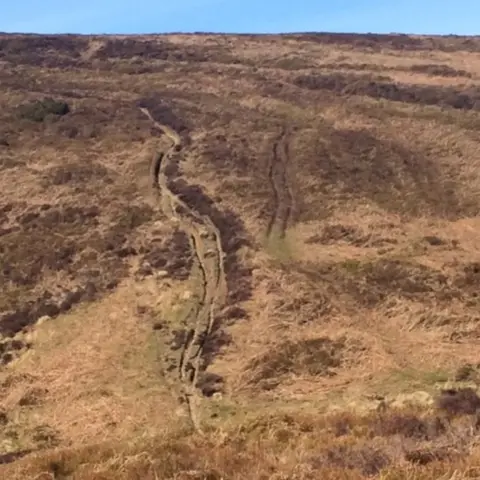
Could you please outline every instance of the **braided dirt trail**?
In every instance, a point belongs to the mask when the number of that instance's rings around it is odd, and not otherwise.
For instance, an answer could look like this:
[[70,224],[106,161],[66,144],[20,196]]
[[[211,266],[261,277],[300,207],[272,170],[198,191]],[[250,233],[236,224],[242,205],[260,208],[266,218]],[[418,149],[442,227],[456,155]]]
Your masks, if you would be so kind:
[[168,179],[165,173],[172,158],[173,152],[179,150],[182,145],[181,137],[172,128],[156,122],[147,108],[139,108],[156,127],[165,133],[172,142],[171,148],[164,154],[156,155],[151,166],[152,185],[161,204],[163,212],[171,219],[177,222],[188,237],[194,258],[191,276],[198,278],[196,296],[194,303],[188,314],[187,322],[189,333],[183,345],[177,372],[182,391],[182,395],[188,406],[190,418],[195,429],[201,433],[200,421],[197,409],[198,391],[196,387],[201,368],[201,362],[204,345],[210,334],[214,325],[216,311],[224,305],[227,297],[227,285],[223,262],[224,254],[221,244],[220,233],[209,217],[198,214],[168,188]]
[[273,148],[273,153],[268,168],[268,174],[274,197],[274,209],[267,228],[267,237],[271,237],[275,235],[281,238],[285,237],[287,228],[291,219],[294,206],[294,198],[289,184],[288,177],[289,148],[288,139],[288,132],[286,127],[283,127],[280,136],[275,142]]

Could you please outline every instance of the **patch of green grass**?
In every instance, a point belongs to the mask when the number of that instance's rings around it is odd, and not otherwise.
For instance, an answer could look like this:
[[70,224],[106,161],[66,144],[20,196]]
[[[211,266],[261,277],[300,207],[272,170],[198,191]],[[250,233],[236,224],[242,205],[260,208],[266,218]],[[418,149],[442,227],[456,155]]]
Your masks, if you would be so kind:
[[284,237],[277,235],[272,232],[269,238],[267,238],[265,244],[265,248],[268,254],[276,260],[282,263],[287,263],[293,260],[294,258],[292,245],[288,238],[288,236]]
[[378,379],[374,386],[374,390],[379,393],[384,394],[410,393],[416,390],[421,389],[430,392],[435,391],[435,387],[440,383],[446,383],[449,379],[449,372],[441,369],[435,370],[421,370],[410,367],[406,368],[400,369],[389,372]]

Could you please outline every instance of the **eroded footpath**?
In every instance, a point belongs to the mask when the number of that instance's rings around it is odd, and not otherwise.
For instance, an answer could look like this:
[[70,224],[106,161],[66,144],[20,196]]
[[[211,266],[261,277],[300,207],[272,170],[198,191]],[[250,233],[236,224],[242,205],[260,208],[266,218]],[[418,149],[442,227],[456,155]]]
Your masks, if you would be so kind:
[[227,284],[223,260],[225,255],[222,249],[220,233],[212,221],[208,216],[201,215],[189,207],[184,201],[171,191],[168,185],[169,181],[167,173],[173,161],[173,153],[182,150],[182,140],[179,134],[169,126],[157,122],[147,108],[139,108],[145,116],[171,140],[172,144],[167,152],[155,155],[151,168],[152,184],[163,212],[169,219],[176,222],[188,237],[194,260],[191,275],[195,288],[193,300],[185,321],[187,334],[182,342],[180,357],[175,373],[180,389],[181,396],[188,407],[189,416],[195,429],[201,432],[201,424],[198,411],[199,394],[197,386],[202,370],[202,356],[205,344],[214,327],[216,313],[225,304],[227,296]]

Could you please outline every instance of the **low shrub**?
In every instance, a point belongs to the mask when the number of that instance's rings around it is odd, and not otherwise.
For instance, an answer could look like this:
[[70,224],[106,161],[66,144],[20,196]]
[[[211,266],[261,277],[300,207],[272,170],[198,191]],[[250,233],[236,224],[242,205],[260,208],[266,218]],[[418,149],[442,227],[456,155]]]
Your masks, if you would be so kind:
[[43,100],[39,100],[24,104],[19,107],[19,117],[36,122],[43,122],[48,115],[62,116],[68,114],[70,111],[68,104],[62,101],[58,101],[51,98],[46,98]]

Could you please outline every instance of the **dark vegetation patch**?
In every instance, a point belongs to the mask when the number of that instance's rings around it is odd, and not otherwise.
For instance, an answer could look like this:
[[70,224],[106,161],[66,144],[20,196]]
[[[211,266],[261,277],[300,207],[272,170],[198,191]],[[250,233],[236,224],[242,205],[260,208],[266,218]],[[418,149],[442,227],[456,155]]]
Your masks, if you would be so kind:
[[[194,91],[190,88],[186,89],[180,88],[173,84],[169,86],[156,91],[152,94],[152,89],[142,89],[140,93],[142,96],[136,104],[136,108],[143,106],[151,107],[153,112],[160,104],[160,116],[158,120],[162,119],[162,114],[161,110],[165,107],[169,107],[175,116],[179,126],[180,132],[184,131],[183,140],[184,147],[190,144],[188,134],[192,128],[200,126],[209,129],[215,125],[224,127],[222,118],[234,119],[238,111],[238,106],[232,106],[224,96],[206,92],[200,90]],[[189,70],[178,67],[180,77],[189,75]],[[145,122],[145,117],[139,112]],[[141,105],[146,101],[147,105]]]
[[219,375],[209,372],[203,372],[198,381],[195,388],[199,388],[205,397],[212,397],[216,393],[222,393],[224,384],[224,379]]
[[472,381],[480,385],[480,364],[475,365],[469,364],[465,364],[458,368],[458,369],[455,373],[455,381],[461,382],[464,381]]
[[37,448],[51,448],[57,446],[61,443],[61,439],[59,434],[57,430],[52,427],[48,425],[38,425],[31,430],[30,435]]
[[[298,275],[298,271],[293,271],[288,262],[286,262],[276,267],[282,270],[284,276],[282,281],[286,284],[296,284],[298,287],[288,295],[279,295],[274,298],[272,307],[273,307],[279,319],[283,320],[283,326],[286,328],[295,328],[294,325],[318,324],[319,321],[325,321],[328,315],[336,311],[336,307],[332,301],[332,297],[328,289],[322,288],[322,284],[307,275]],[[272,285],[272,291],[276,287]],[[278,289],[281,290],[280,284]]]
[[[335,71],[330,73],[320,74],[320,77],[324,78],[324,84],[328,87],[325,89],[335,89],[335,91],[342,91],[341,84],[341,79],[344,78],[349,85],[358,82],[366,83],[375,82],[394,82],[390,76],[371,73],[344,73]],[[320,89],[322,88],[310,88],[308,85],[312,82],[311,86],[316,84],[310,80],[305,80],[305,78],[318,77],[310,73],[308,73],[297,77],[294,82],[295,85],[312,90]],[[380,71],[385,71],[385,67],[382,70],[378,69]],[[338,71],[338,68],[334,69]]]
[[[222,132],[212,136],[199,152],[198,156],[201,168],[207,171],[213,169],[216,173],[220,182],[218,190],[219,194],[232,199],[250,210],[251,214],[256,216],[258,220],[266,223],[270,220],[274,206],[274,199],[268,177],[268,168],[267,164],[272,155],[273,145],[273,135],[271,144],[265,143],[265,138],[271,134],[270,125],[271,120],[267,118],[251,121],[245,112],[245,124],[231,129],[236,132],[231,135],[226,135]],[[274,135],[278,135],[279,127]],[[224,120],[233,122],[236,120]]]
[[[259,173],[263,167],[261,158],[259,158],[259,153],[255,148],[252,138],[248,138],[248,133],[246,131],[227,136],[222,133],[213,136],[200,152],[201,157],[204,162],[211,165],[219,175],[228,176],[232,173],[236,173],[243,178],[252,172]],[[256,122],[251,122],[249,126],[252,132],[264,132],[268,119],[264,119],[262,125],[261,121]],[[263,178],[258,179],[253,176],[249,181],[261,184],[265,183]]]
[[335,370],[342,365],[345,346],[345,341],[341,339],[335,341],[325,337],[296,341],[286,341],[273,348],[268,352],[250,362],[248,369],[254,373],[251,382],[268,390],[277,386],[285,375],[298,375],[331,376],[336,375]]
[[5,365],[9,363],[15,359],[17,354],[18,355],[31,347],[31,345],[21,340],[11,339],[7,339],[0,342],[0,365]]
[[[394,142],[377,138],[366,130],[338,130],[325,123],[310,131],[301,132],[292,147],[292,153],[302,165],[299,174],[313,177],[317,180],[310,188],[313,201],[307,204],[302,198],[297,199],[297,215],[300,221],[317,220],[319,214],[329,216],[335,211],[331,209],[332,186],[337,194],[337,200],[351,201],[369,199],[388,211],[414,216],[427,214],[452,219],[467,215],[476,215],[479,206],[461,201],[457,192],[461,188],[450,178],[446,180],[434,161]],[[309,135],[314,136],[310,141]]]
[[427,465],[433,462],[452,461],[462,456],[459,450],[453,447],[430,447],[416,449],[405,452],[405,459],[409,462],[416,465]]
[[107,40],[104,46],[96,52],[95,57],[104,60],[114,58],[127,59],[137,57],[149,60],[161,60],[205,62],[209,59],[205,54],[204,50],[195,46],[181,47],[164,40],[148,41],[129,39],[114,39]]
[[[47,205],[28,210],[16,217],[20,228],[3,236],[0,248],[0,281],[5,287],[0,302],[0,333],[11,337],[44,315],[53,316],[66,311],[79,302],[93,300],[103,293],[115,288],[120,280],[128,273],[127,258],[137,253],[132,244],[135,231],[138,227],[151,220],[153,213],[151,207],[123,204],[120,212],[111,217],[111,221],[102,227],[100,220],[106,223],[101,211],[96,205],[80,207],[75,206],[55,207]],[[66,285],[58,285],[54,290],[42,286],[43,282],[56,275],[60,275],[62,279],[68,279]]]
[[144,97],[138,100],[136,106],[140,108],[146,108],[157,122],[164,124],[175,130],[179,135],[188,136],[189,129],[186,123],[174,112],[175,108],[167,96],[163,96],[159,93],[157,94],[152,94],[147,97]]
[[75,67],[81,65],[81,53],[88,44],[88,40],[78,36],[68,35],[9,35],[0,37],[0,59],[11,63],[14,65],[26,65],[50,68],[60,68]]
[[[415,112],[415,117],[417,121],[424,120],[465,130],[467,134],[474,132],[475,137],[480,129],[480,116],[474,111],[464,111],[456,109],[445,109],[440,112],[436,109],[423,109]],[[384,121],[389,121],[393,118],[412,119],[412,112],[393,103],[377,104],[372,104],[368,102],[363,102],[351,106],[351,110],[367,117]]]
[[353,445],[343,444],[327,447],[319,453],[319,455],[311,460],[311,466],[315,469],[329,467],[333,467],[345,470],[355,470],[368,477],[373,476],[378,474],[391,463],[391,459],[383,449],[366,444],[362,445],[357,444]]
[[89,228],[97,226],[98,221],[99,209],[95,207],[82,208],[78,207],[67,207],[61,210],[53,208],[43,213],[31,211],[17,218],[23,230],[3,236],[0,248],[1,255],[0,260],[1,269],[0,276],[5,283],[10,282],[19,285],[26,285],[33,286],[39,281],[44,269],[58,271],[63,269],[72,262],[75,254],[75,236],[85,234]]
[[184,232],[176,230],[171,237],[151,240],[149,244],[142,249],[143,253],[141,265],[137,273],[146,276],[154,274],[157,270],[166,271],[169,277],[178,280],[184,280],[188,279],[192,267],[193,259],[188,238]]
[[[97,291],[93,282],[89,282],[83,286],[76,287],[72,287],[54,295],[49,291],[44,291],[42,294],[31,300],[25,300],[25,296],[22,296],[22,301],[12,305],[11,309],[0,313],[0,333],[5,336],[12,337],[26,327],[33,324],[40,318],[46,315],[52,317],[69,310],[75,305],[83,301],[90,301],[94,300]],[[11,350],[3,355],[10,355],[8,361],[12,361]]]
[[383,72],[388,69],[388,67],[374,63],[363,63],[341,62],[336,63],[327,63],[321,64],[320,68],[324,69],[333,70],[349,70],[359,72],[357,71],[362,71]]
[[312,236],[306,239],[305,243],[308,244],[333,245],[339,243],[344,243],[359,247],[379,247],[398,243],[398,239],[380,236],[372,233],[365,233],[355,226],[338,224],[327,224],[322,229],[321,233],[312,235]]
[[[8,90],[26,92],[37,92],[39,88],[38,82],[36,80],[35,75],[30,72],[19,69],[9,69],[5,68],[2,70],[0,70],[0,80],[3,89]],[[0,113],[5,113],[5,110]]]
[[362,95],[379,99],[425,105],[434,105],[465,110],[480,110],[480,89],[472,86],[468,89],[461,90],[451,87],[447,87],[420,85],[412,85],[382,82],[360,78],[354,75],[337,74],[327,75],[302,75],[294,79],[294,85],[310,90],[321,90],[334,92],[338,95]]
[[[433,76],[448,77],[457,77],[472,78],[473,75],[468,71],[456,69],[447,65],[441,64],[418,64],[410,66],[403,66],[399,65],[391,67],[372,63],[364,63],[341,62],[337,63],[329,63],[322,64],[320,68],[332,70],[347,70],[359,72],[360,71],[383,72],[387,70],[405,72],[421,73]],[[388,81],[392,79],[387,76],[384,76],[383,81]],[[382,77],[381,75],[375,79],[379,81],[382,81]]]
[[414,37],[404,34],[375,34],[371,33],[365,34],[341,33],[305,33],[303,34],[291,34],[283,35],[282,38],[291,39],[329,45],[341,45],[350,46],[354,48],[367,48],[377,52],[385,49],[405,51],[425,51],[437,50],[449,52],[459,51],[476,52],[480,52],[480,37],[469,37],[452,35],[446,36]]
[[33,450],[29,449],[25,450],[19,450],[19,451],[0,454],[0,464],[6,464],[11,463],[33,452]]
[[38,100],[18,106],[18,113],[19,117],[25,119],[36,122],[43,122],[48,116],[59,117],[68,114],[70,111],[68,104],[62,101],[58,101],[51,98],[46,98],[43,100]]
[[[115,134],[125,125],[116,124],[116,120],[126,118],[125,124],[130,133],[133,131],[128,119],[130,112],[127,113],[121,110],[121,105],[104,105],[97,101],[97,105],[82,105],[72,111],[69,115],[62,117],[50,127],[51,135],[55,138],[59,136],[65,137],[71,139],[78,139],[83,141],[104,136],[108,133],[113,135],[112,126],[115,127]],[[75,92],[64,92],[66,93],[75,94]]]
[[435,235],[428,235],[422,238],[427,243],[432,246],[442,246],[447,244],[448,242],[441,238]]
[[341,274],[346,274],[345,285],[348,292],[353,295],[358,302],[368,306],[372,306],[387,299],[390,295],[397,295],[406,298],[417,298],[425,301],[428,297],[446,300],[450,299],[458,294],[448,284],[448,278],[441,273],[419,264],[413,264],[400,261],[385,259],[381,259],[373,262],[363,263],[354,260],[346,261],[334,268],[340,268]]
[[421,415],[418,411],[400,410],[386,410],[385,412],[373,413],[360,417],[346,412],[335,415],[331,417],[327,420],[330,431],[337,437],[342,437],[353,434],[360,426],[364,435],[370,438],[383,437],[387,438],[391,437],[400,436],[406,439],[413,439],[417,441],[433,441],[448,433],[449,423],[443,418],[435,414]]
[[241,63],[240,59],[234,57],[227,48],[219,45],[215,46],[187,45],[178,45],[167,40],[161,40],[151,41],[139,40],[131,39],[115,39],[107,40],[104,46],[96,52],[95,57],[102,60],[117,59],[134,59],[139,58],[143,60],[155,60],[173,62],[201,63],[210,62],[231,64]]
[[30,388],[23,394],[18,402],[18,405],[23,407],[27,406],[31,406],[38,405],[42,403],[46,394],[48,393],[48,389],[39,387]]
[[398,296],[410,299],[417,299],[423,301],[448,302],[455,298],[467,302],[478,302],[478,291],[480,283],[480,267],[475,262],[464,266],[462,270],[450,276],[420,264],[386,258],[368,262],[363,262],[356,260],[347,260],[338,264],[330,264],[318,269],[316,273],[309,269],[302,270],[308,275],[314,277],[319,281],[323,280],[335,285],[351,295],[360,304],[367,306],[373,306],[386,300],[391,296]]
[[13,66],[22,65],[32,67],[48,68],[49,69],[79,68],[86,67],[88,64],[78,57],[72,57],[65,55],[59,55],[54,52],[48,53],[38,53],[29,51],[25,51],[20,53],[6,55],[1,59],[10,62]]
[[0,58],[4,57],[8,55],[21,54],[25,52],[44,53],[54,52],[55,53],[65,54],[74,57],[79,57],[82,51],[88,44],[88,40],[79,36],[67,35],[35,35],[12,35],[0,36]]
[[[134,75],[139,75],[165,72],[170,66],[170,62],[163,62],[159,64],[151,63],[146,64],[144,60],[142,59],[133,58],[124,62],[117,60],[114,65],[115,71],[121,74]],[[99,61],[98,69],[102,70],[112,70],[112,62],[105,61]]]
[[8,221],[9,217],[8,212],[2,211],[1,206],[0,208],[0,226],[2,226]]
[[114,181],[112,177],[114,173],[110,171],[102,165],[94,162],[76,162],[52,167],[43,174],[42,183],[44,187],[67,185],[73,187],[77,187],[83,184],[97,183],[110,184]]
[[24,165],[26,163],[21,159],[20,159],[15,155],[13,151],[9,151],[4,153],[0,152],[0,171],[2,170],[6,170],[14,168],[20,166]]
[[463,266],[463,271],[457,275],[454,283],[457,288],[461,291],[464,296],[477,298],[480,285],[480,262],[470,262]]
[[[117,259],[124,259],[129,256],[137,254],[137,250],[134,246],[134,238],[132,235],[138,228],[152,220],[153,216],[153,209],[147,205],[135,205],[118,203],[110,212],[110,221],[105,229],[101,232],[93,232],[88,237],[86,246],[87,246],[99,253],[106,253],[106,258]],[[94,262],[92,262],[92,267],[94,266]]]
[[422,417],[417,414],[409,412],[392,412],[388,414],[381,414],[373,418],[369,424],[370,431],[373,435],[387,437],[399,435],[405,438],[412,438],[418,440],[431,441],[446,433],[447,427],[446,423],[439,417],[431,416]]
[[442,391],[440,396],[437,399],[437,408],[445,412],[450,415],[473,415],[480,411],[480,398],[475,390],[471,388],[462,388],[457,390],[453,389]]
[[361,261],[354,259],[348,260],[338,263],[332,263],[321,266],[297,265],[297,270],[312,281],[325,286],[325,290],[332,296],[347,295],[352,299],[357,309],[359,305],[367,307],[373,307],[395,296],[410,299],[417,299],[423,302],[433,301],[440,302],[448,302],[455,298],[462,298],[462,292],[454,286],[452,280],[445,275],[424,265],[398,260],[380,258],[370,262]]

